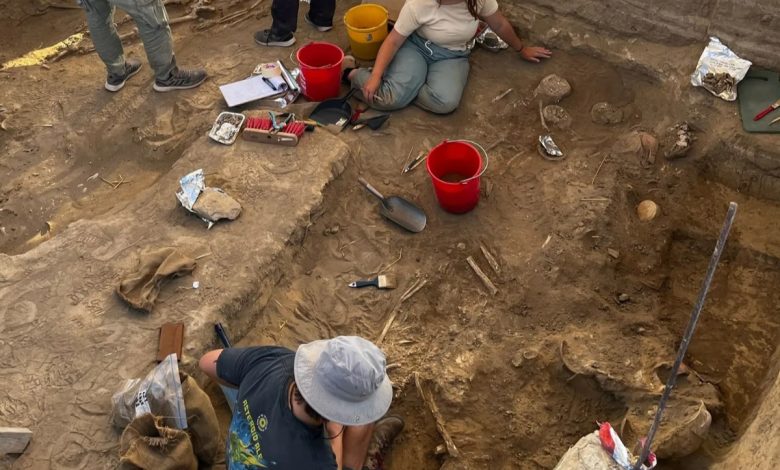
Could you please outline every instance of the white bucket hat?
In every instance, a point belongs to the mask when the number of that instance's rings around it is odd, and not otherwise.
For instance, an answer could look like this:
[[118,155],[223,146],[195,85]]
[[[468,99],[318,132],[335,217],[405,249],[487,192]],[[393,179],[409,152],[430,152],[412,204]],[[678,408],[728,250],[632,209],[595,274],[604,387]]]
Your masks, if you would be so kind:
[[384,416],[392,402],[392,385],[386,373],[386,357],[378,347],[368,340],[354,336],[340,336],[329,340],[320,340],[301,345],[296,352],[294,364],[294,372],[296,384],[306,402],[323,417],[330,421],[345,425],[361,425],[374,422]]

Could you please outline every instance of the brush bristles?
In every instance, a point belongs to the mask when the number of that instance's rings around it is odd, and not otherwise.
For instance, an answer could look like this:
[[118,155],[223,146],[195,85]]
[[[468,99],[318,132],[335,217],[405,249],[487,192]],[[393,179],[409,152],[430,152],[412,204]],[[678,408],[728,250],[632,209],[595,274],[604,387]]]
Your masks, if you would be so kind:
[[395,277],[391,275],[379,275],[377,279],[378,279],[378,288],[383,289],[395,289],[396,285]]

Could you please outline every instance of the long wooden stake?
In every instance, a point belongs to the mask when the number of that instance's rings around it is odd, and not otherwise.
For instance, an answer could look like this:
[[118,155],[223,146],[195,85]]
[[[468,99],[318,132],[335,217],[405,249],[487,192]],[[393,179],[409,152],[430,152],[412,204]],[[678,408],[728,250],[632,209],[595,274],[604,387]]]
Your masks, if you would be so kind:
[[649,454],[652,442],[659,427],[670,394],[675,385],[677,376],[695,329],[709,289],[732,226],[738,206],[736,202],[730,202],[727,214],[717,242],[710,260],[709,265],[696,302],[693,308],[690,319],[680,344],[675,362],[672,368],[651,427],[639,458],[634,466],[634,470],[641,470],[642,466]]
[[592,185],[593,185],[601,170],[609,155],[610,154],[606,154],[603,158],[599,166],[598,166],[597,170],[592,179],[591,184]]
[[495,103],[501,100],[502,99],[511,92],[513,91],[513,88],[510,88],[508,89],[492,99],[492,103]]
[[495,295],[498,291],[498,289],[492,282],[488,277],[479,267],[470,255],[466,260],[471,268],[487,289],[490,291],[491,295]]
[[496,275],[501,275],[501,269],[499,264],[495,258],[485,246],[485,245],[481,244],[480,247],[483,255],[490,265]]
[[380,335],[375,343],[380,344],[384,339],[396,318],[400,305],[411,297],[417,292],[427,283],[427,279],[417,279],[401,296],[398,301],[394,304],[389,317]]
[[450,435],[445,426],[444,420],[431,394],[423,389],[418,372],[413,373],[417,390],[422,399],[425,401],[435,420],[437,429],[443,440],[444,440],[447,451],[451,458],[458,458],[460,454]]

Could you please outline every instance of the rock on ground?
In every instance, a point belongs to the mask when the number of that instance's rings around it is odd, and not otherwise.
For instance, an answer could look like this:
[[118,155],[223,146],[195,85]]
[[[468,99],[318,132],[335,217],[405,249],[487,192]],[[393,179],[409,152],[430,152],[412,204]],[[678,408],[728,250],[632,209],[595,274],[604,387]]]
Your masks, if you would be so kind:
[[220,189],[207,187],[202,192],[193,206],[193,210],[197,215],[213,222],[223,219],[235,220],[241,214],[241,205],[234,199]]
[[623,113],[621,109],[607,102],[600,102],[593,105],[591,109],[591,118],[594,123],[605,125],[610,125],[617,124],[623,121]]
[[565,453],[554,469],[555,470],[621,470],[608,453],[603,449],[598,436],[598,432],[595,431],[583,437],[572,447]]
[[554,125],[561,129],[568,129],[572,123],[572,119],[568,112],[563,107],[556,105],[548,105],[543,110],[543,115],[546,122]]
[[683,157],[688,153],[692,146],[695,139],[693,132],[690,127],[686,122],[682,122],[668,129],[663,138],[664,155],[666,159],[674,159]]
[[543,104],[558,103],[572,92],[571,86],[567,80],[555,74],[551,74],[542,79],[534,92],[534,96],[541,99]]

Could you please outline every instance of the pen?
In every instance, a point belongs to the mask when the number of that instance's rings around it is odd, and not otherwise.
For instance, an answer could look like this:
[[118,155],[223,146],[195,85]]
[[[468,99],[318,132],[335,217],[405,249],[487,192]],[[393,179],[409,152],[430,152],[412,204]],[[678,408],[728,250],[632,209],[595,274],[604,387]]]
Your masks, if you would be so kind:
[[276,85],[268,78],[264,76],[262,76],[262,80],[270,87],[275,91],[278,91],[278,89]]

